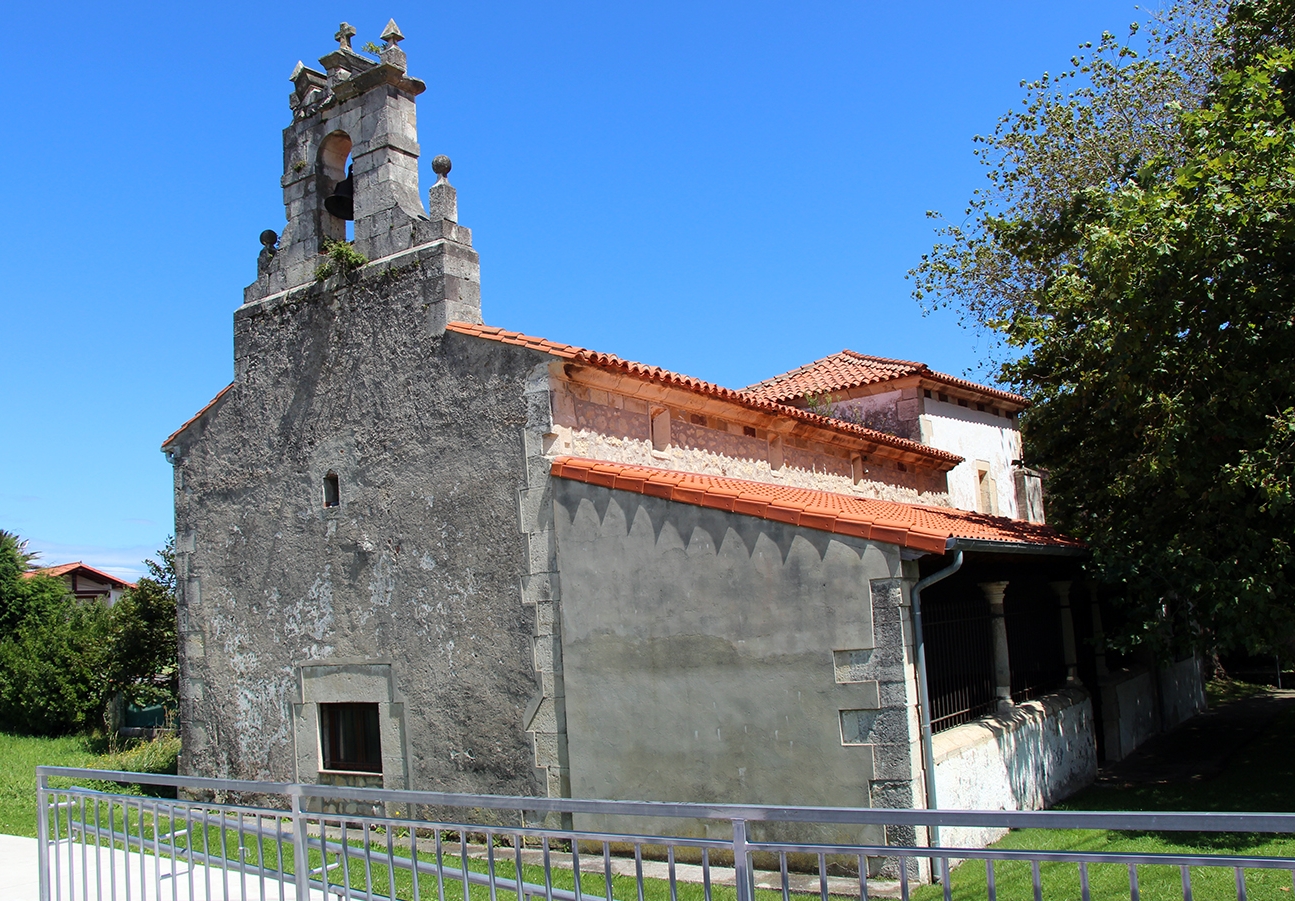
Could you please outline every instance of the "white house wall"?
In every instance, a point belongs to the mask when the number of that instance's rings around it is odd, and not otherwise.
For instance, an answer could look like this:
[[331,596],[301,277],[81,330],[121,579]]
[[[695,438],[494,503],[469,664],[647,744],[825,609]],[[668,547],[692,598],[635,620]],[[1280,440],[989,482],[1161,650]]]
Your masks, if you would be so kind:
[[922,443],[963,456],[965,460],[947,474],[950,501],[955,508],[977,511],[978,487],[977,460],[989,463],[990,476],[994,480],[996,509],[988,512],[1012,518],[1019,517],[1012,472],[1012,462],[1022,458],[1020,432],[1012,421],[1004,417],[933,399],[925,399],[921,419]]

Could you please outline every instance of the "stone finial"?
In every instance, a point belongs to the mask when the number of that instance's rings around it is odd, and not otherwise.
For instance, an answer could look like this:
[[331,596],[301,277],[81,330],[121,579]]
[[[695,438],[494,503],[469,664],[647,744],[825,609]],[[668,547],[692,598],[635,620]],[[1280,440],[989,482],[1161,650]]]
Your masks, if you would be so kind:
[[393,18],[387,24],[380,36],[385,43],[379,54],[382,63],[405,72],[407,67],[407,58],[403,50],[398,47],[399,42],[405,38]]
[[433,171],[438,177],[437,181],[429,190],[429,216],[433,221],[444,220],[457,222],[457,191],[448,181],[447,175],[451,170],[451,162],[449,156],[437,155],[432,162]]
[[379,38],[384,41],[388,47],[392,47],[398,44],[405,37],[393,19],[389,20]]
[[340,23],[338,32],[334,35],[334,39],[339,43],[339,47],[344,50],[352,50],[351,38],[357,34],[357,30],[346,22]]

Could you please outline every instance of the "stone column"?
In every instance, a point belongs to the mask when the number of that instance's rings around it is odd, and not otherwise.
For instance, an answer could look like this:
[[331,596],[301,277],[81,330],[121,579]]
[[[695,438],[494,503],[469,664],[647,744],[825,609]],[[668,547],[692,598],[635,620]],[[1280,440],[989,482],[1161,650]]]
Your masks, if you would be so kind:
[[1012,707],[1011,691],[1010,660],[1004,612],[1004,596],[1009,582],[979,582],[979,586],[989,602],[990,606],[994,656],[994,665],[998,706],[1000,713]]
[[1063,648],[1066,670],[1066,686],[1077,686],[1080,682],[1078,674],[1075,634],[1070,598],[1071,581],[1055,581],[1048,584],[1057,596],[1060,608]]

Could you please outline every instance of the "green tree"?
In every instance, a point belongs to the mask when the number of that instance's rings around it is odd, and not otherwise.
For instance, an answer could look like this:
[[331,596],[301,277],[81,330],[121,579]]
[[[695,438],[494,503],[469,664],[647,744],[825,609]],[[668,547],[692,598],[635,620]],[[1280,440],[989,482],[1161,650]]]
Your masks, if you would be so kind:
[[1125,39],[1106,31],[1096,44],[1082,43],[1065,70],[1020,83],[1025,92],[1020,108],[1002,115],[991,134],[975,136],[975,155],[986,168],[986,183],[972,196],[960,219],[946,219],[935,211],[927,215],[940,223],[936,245],[910,273],[916,299],[928,310],[952,306],[965,324],[997,333],[1012,316],[1033,312],[1037,293],[1047,284],[1057,267],[1072,261],[1073,248],[1062,243],[1052,247],[1053,257],[1017,254],[1004,232],[1015,222],[1044,220],[1062,214],[1077,193],[1089,189],[1115,190],[1149,158],[1176,159],[1182,151],[1178,113],[1199,104],[1211,86],[1212,62],[1220,48],[1217,29],[1226,9],[1225,0],[1183,0],[1160,11],[1144,25],[1132,24]]
[[1036,208],[1024,204],[982,218],[992,250],[1028,276],[1011,283],[1017,293],[993,297],[976,259],[964,270],[948,255],[948,287],[964,278],[988,292],[969,301],[964,312],[1001,335],[1020,355],[1002,368],[1005,379],[1035,402],[1023,425],[1032,461],[1049,469],[1050,514],[1056,523],[1092,543],[1093,573],[1120,594],[1131,617],[1126,639],[1170,650],[1170,645],[1263,648],[1290,635],[1295,625],[1292,480],[1295,469],[1295,60],[1288,43],[1290,2],[1236,4],[1209,40],[1218,56],[1199,102],[1172,107],[1173,134],[1158,126],[1161,146],[1111,157],[1126,162],[1125,171],[1105,180],[1079,179]]
[[168,539],[166,546],[157,552],[158,560],[145,560],[150,575],[140,579],[134,588],[124,593],[111,610],[112,648],[113,660],[110,681],[114,690],[122,692],[127,700],[140,706],[162,703],[171,706],[176,703],[178,687],[178,657],[173,539]]
[[23,574],[29,570],[37,554],[27,551],[27,542],[15,534],[4,530],[0,530],[0,635],[10,632],[21,618],[24,602],[21,597],[23,585]]
[[26,552],[26,543],[11,533],[0,531],[0,706],[0,730],[52,735],[101,729],[109,700],[119,692],[136,704],[175,703],[177,684],[176,610],[173,542],[169,541],[154,560],[145,560],[149,573],[110,608],[100,600],[79,601],[69,593],[63,580],[39,575],[25,575],[34,555]]
[[106,608],[99,602],[77,602],[61,579],[27,573],[35,556],[26,550],[27,543],[12,533],[0,531],[0,730],[44,734],[59,734],[92,728],[100,724],[108,692],[103,675],[108,669],[110,650]]

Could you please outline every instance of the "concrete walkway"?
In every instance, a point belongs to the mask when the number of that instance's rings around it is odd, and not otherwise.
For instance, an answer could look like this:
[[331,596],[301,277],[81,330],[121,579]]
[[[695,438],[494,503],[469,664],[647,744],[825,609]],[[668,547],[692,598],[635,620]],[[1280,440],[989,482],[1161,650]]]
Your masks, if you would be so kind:
[[[118,899],[122,901],[245,901],[280,898],[280,884],[274,879],[249,876],[244,880],[236,870],[227,872],[198,865],[191,867],[185,862],[134,853],[127,858],[125,851],[69,844],[63,841],[59,846],[59,865],[57,873],[61,895],[51,886],[51,897],[55,899]],[[0,834],[0,901],[39,901],[37,840]],[[282,886],[284,900],[295,901],[295,885],[288,883]],[[323,901],[323,893],[311,892],[311,901]]]
[[1102,766],[1097,783],[1109,786],[1128,786],[1206,780],[1219,775],[1237,752],[1267,730],[1274,719],[1283,712],[1295,709],[1295,691],[1271,689],[1267,694],[1226,703],[1196,716],[1168,732],[1154,736],[1123,760]]
[[0,897],[6,901],[38,901],[38,857],[37,844],[36,839],[0,834]]

